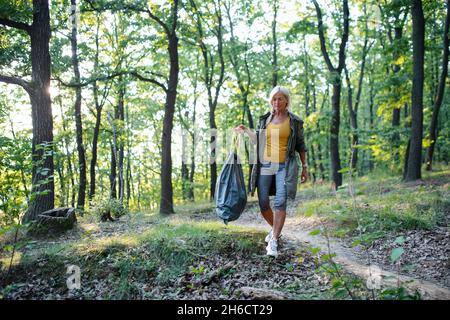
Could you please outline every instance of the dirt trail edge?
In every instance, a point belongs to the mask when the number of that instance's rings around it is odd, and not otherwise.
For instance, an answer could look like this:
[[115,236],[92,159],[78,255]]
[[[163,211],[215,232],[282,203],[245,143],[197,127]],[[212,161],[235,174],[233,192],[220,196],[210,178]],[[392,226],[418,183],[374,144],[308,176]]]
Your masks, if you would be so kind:
[[[403,275],[398,275],[392,271],[383,270],[382,266],[377,265],[380,275],[380,282],[382,287],[396,287],[399,280],[403,286],[413,292],[418,291],[421,295],[422,299],[431,300],[450,300],[450,290],[429,281],[422,280]],[[335,239],[330,239],[330,245],[331,253],[335,253],[334,261],[343,266],[346,270],[367,281],[370,276],[370,269],[368,265],[360,261],[352,251],[352,248],[347,248],[338,243]],[[285,239],[292,241],[296,243],[305,242],[315,247],[319,247],[324,252],[328,253],[328,247],[327,240],[322,235],[310,235],[308,230],[305,230],[299,222],[294,218],[287,217],[282,234]],[[268,227],[261,217],[253,212],[244,212],[243,216],[232,224],[259,229],[268,231]],[[372,274],[374,269],[372,264]]]

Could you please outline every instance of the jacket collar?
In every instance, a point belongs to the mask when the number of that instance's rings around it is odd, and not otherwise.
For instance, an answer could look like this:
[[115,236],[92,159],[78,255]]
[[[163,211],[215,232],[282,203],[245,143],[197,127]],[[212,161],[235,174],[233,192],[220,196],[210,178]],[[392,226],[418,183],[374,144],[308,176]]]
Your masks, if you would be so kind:
[[[273,113],[269,111],[261,116],[259,117],[260,121],[263,121],[264,127],[272,120],[273,114]],[[295,120],[299,121],[300,119],[297,115],[293,114],[289,109],[288,111],[288,115],[290,118],[292,120]],[[291,122],[291,126],[292,125],[292,121]]]

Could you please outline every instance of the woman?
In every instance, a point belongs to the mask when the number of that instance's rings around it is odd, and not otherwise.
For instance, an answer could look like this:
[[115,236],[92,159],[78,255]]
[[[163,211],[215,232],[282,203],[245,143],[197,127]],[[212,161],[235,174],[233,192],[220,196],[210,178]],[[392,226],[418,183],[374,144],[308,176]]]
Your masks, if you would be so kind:
[[[253,196],[256,186],[257,189],[260,210],[263,217],[272,228],[264,240],[269,243],[266,248],[268,255],[277,256],[278,241],[286,218],[286,204],[287,198],[294,199],[296,194],[299,167],[297,152],[299,153],[302,164],[301,183],[307,182],[307,170],[306,151],[303,130],[303,121],[290,111],[291,101],[289,92],[285,87],[277,86],[271,91],[269,98],[270,111],[260,117],[256,133],[242,124],[234,129],[239,133],[248,135],[253,143],[257,145],[257,162],[253,167],[251,175],[251,184],[250,191]],[[269,195],[275,195],[274,205],[275,213],[271,209],[269,202]],[[272,191],[275,186],[275,193]]]

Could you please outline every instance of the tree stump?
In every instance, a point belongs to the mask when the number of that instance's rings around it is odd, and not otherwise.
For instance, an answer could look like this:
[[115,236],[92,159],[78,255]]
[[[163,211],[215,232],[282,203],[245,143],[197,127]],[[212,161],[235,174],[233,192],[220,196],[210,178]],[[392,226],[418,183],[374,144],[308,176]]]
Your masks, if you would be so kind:
[[59,234],[70,229],[72,229],[77,220],[76,218],[75,209],[71,207],[67,207],[63,208],[57,208],[43,212],[37,216],[36,220],[35,225],[32,229],[32,234],[52,233]]

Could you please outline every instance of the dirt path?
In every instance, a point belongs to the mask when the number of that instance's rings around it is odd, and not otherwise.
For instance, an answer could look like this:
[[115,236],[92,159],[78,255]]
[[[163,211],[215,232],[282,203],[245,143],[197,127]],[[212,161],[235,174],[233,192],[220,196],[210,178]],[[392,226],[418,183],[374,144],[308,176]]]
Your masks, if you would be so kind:
[[[367,262],[363,261],[354,254],[355,249],[344,245],[338,239],[332,239],[329,244],[331,252],[336,254],[334,260],[341,265],[348,271],[366,280],[369,278],[371,273],[377,275],[382,287],[396,287],[399,280],[405,288],[407,288],[413,292],[418,291],[421,295],[422,299],[437,300],[450,300],[450,290],[432,282],[418,279],[403,275],[397,275],[396,273],[389,271],[378,265],[370,267]],[[315,247],[319,247],[324,252],[328,253],[328,243],[325,237],[320,235],[310,235],[310,230],[306,229],[301,219],[296,218],[292,208],[288,208],[288,214],[282,234],[285,239],[294,243],[305,242]],[[269,231],[269,227],[265,222],[260,215],[256,205],[250,205],[238,220],[232,223],[237,225]]]

